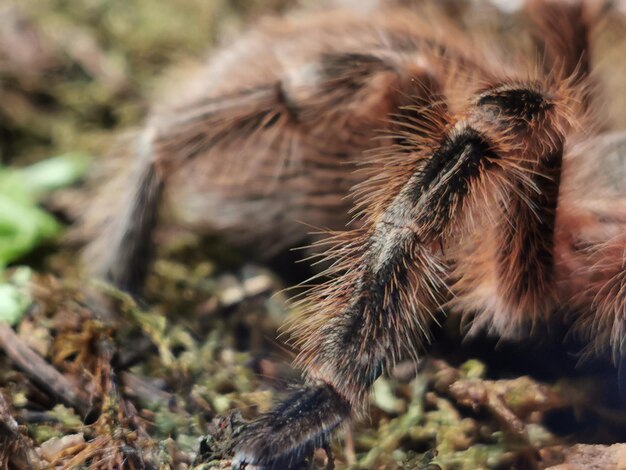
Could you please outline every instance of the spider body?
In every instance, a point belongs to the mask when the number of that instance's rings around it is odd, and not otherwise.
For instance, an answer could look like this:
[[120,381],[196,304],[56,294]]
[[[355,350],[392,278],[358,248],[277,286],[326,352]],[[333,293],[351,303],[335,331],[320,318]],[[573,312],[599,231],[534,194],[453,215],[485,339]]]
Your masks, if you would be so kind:
[[95,273],[130,291],[138,293],[146,271],[150,236],[166,205],[175,220],[203,232],[218,233],[234,243],[254,244],[271,253],[304,240],[311,225],[334,231],[314,247],[328,262],[327,281],[312,289],[303,301],[304,312],[289,329],[300,353],[296,362],[306,373],[307,386],[249,426],[237,444],[236,463],[283,468],[325,442],[332,429],[363,407],[369,386],[402,356],[414,356],[429,339],[429,329],[437,312],[452,309],[471,321],[470,332],[485,329],[502,337],[523,337],[534,327],[565,313],[576,315],[572,325],[598,351],[621,355],[626,315],[626,133],[607,133],[595,124],[594,98],[587,83],[590,66],[588,39],[590,15],[583,3],[534,1],[529,7],[543,59],[536,64],[526,56],[506,57],[439,17],[433,22],[401,9],[360,15],[337,12],[269,23],[217,55],[172,103],[156,109],[137,145],[134,169],[129,172],[116,211],[88,252]]

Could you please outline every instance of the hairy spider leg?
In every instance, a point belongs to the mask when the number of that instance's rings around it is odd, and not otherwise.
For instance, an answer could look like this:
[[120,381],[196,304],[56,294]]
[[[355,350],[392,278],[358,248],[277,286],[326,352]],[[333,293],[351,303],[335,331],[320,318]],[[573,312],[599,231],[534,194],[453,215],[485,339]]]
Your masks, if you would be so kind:
[[[332,280],[312,290],[306,300],[305,314],[293,322],[292,333],[301,351],[296,363],[306,371],[312,392],[302,391],[287,399],[290,412],[286,418],[284,405],[278,406],[283,419],[276,419],[275,411],[263,416],[242,434],[235,461],[278,468],[276,462],[297,461],[304,451],[317,444],[351,412],[361,410],[370,387],[383,371],[403,356],[416,356],[418,350],[429,338],[429,324],[448,296],[446,282],[449,270],[444,253],[475,227],[476,214],[514,203],[517,197],[540,213],[531,215],[540,223],[551,224],[554,216],[554,203],[544,210],[533,206],[545,201],[527,200],[531,191],[541,193],[534,178],[544,166],[559,171],[559,152],[562,148],[562,134],[550,125],[539,126],[530,133],[528,121],[511,123],[520,111],[534,113],[552,109],[551,92],[534,96],[532,83],[496,84],[481,93],[459,114],[447,117],[441,109],[427,120],[431,128],[426,137],[416,140],[413,154],[401,157],[413,163],[413,170],[402,179],[397,191],[382,204],[371,200],[364,203],[364,222],[361,228],[336,235],[336,245],[327,255],[335,261],[328,273]],[[514,252],[509,255],[514,269],[541,272],[544,268],[543,251],[530,260],[517,259]],[[378,175],[365,184],[374,196],[382,194],[374,189],[378,185],[398,184],[398,175],[391,171],[394,181]],[[526,243],[526,238],[538,237],[539,227],[531,226],[518,233],[514,225],[511,230]],[[543,197],[556,198],[557,180],[550,188]],[[536,147],[531,143],[544,136],[548,144]],[[517,302],[519,293],[514,290],[510,294]]]

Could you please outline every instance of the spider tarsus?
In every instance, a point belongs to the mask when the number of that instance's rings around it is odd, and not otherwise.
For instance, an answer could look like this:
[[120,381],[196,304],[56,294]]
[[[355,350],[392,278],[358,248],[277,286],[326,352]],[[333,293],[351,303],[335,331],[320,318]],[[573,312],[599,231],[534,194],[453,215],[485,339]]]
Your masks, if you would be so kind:
[[[301,468],[303,461],[311,456],[316,448],[329,448],[330,433],[349,416],[351,411],[350,404],[327,384],[317,384],[297,391],[272,410],[249,424],[237,438],[233,463],[234,468],[261,468],[265,470],[284,470]],[[328,461],[332,460],[331,453]]]

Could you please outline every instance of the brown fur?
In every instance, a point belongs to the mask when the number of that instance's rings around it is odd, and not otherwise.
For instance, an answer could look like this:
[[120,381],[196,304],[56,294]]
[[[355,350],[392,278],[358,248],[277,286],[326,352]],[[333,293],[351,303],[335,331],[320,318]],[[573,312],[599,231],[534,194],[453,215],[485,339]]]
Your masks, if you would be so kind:
[[[288,331],[301,351],[296,363],[306,372],[308,387],[251,426],[239,443],[236,461],[276,467],[299,459],[353,411],[361,410],[371,383],[402,356],[414,357],[429,340],[431,324],[444,309],[459,311],[471,325],[470,332],[485,329],[499,336],[520,337],[563,312],[574,313],[573,326],[599,353],[613,348],[616,358],[622,355],[626,316],[626,245],[625,134],[606,136],[594,128],[594,98],[588,74],[592,63],[588,44],[591,15],[584,5],[563,1],[531,1],[528,9],[543,54],[539,61],[526,55],[506,54],[461,31],[440,15],[427,20],[402,9],[368,14],[335,12],[268,23],[213,59],[190,83],[187,95],[157,109],[145,129],[134,186],[122,194],[116,223],[108,224],[93,245],[102,251],[109,240],[117,241],[93,269],[129,290],[141,285],[155,213],[163,199],[170,208],[169,218],[199,231],[220,234],[236,244],[254,244],[269,252],[306,239],[310,225],[336,231],[314,246],[331,267],[324,273],[330,280],[311,290],[302,301],[303,315],[294,319]],[[606,185],[617,170],[622,184]]]

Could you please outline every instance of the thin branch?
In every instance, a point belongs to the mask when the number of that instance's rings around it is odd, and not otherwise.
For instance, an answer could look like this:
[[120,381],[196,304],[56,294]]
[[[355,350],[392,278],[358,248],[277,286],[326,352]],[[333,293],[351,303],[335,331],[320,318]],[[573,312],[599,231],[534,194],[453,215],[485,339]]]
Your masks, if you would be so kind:
[[15,364],[35,383],[61,401],[76,410],[84,418],[90,411],[92,407],[90,399],[62,374],[47,362],[18,337],[9,325],[0,323],[0,347]]

